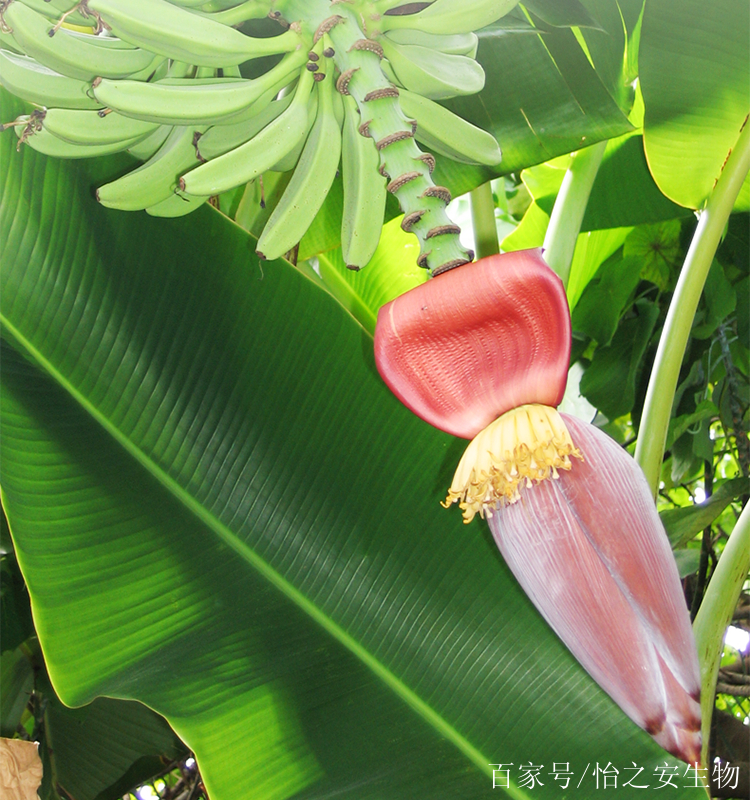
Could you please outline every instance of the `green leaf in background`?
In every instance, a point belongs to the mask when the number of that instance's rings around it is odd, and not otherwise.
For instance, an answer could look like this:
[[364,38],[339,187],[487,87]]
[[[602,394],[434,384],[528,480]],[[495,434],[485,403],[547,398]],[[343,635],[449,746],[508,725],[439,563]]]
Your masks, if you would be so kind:
[[0,640],[0,653],[15,649],[28,638],[32,635],[34,631],[28,594],[14,554],[10,553],[0,558],[0,629],[2,633]]
[[[539,35],[505,30],[498,24],[481,30],[478,57],[487,75],[485,89],[476,96],[450,99],[444,105],[496,135],[503,151],[503,159],[492,174],[508,174],[605,139],[616,137],[633,128],[601,82],[571,30],[562,28],[549,30]],[[472,188],[453,177],[454,192],[467,191]],[[443,160],[438,161],[438,171]]]
[[0,736],[8,738],[14,737],[21,722],[23,713],[28,703],[34,687],[34,667],[24,651],[20,647],[13,650],[6,650],[0,657],[0,681],[2,688],[0,695]]
[[592,361],[581,379],[580,388],[582,394],[611,421],[631,411],[635,402],[635,392],[636,382],[643,357],[651,337],[659,312],[659,306],[646,300],[638,300],[634,305],[635,315],[621,322],[615,335],[609,345],[597,348]]
[[[474,799],[491,790],[492,762],[545,764],[567,760],[582,780],[586,763],[638,763],[649,773],[665,762],[680,767],[598,689],[542,621],[504,566],[486,530],[439,507],[464,444],[421,423],[390,394],[376,374],[370,336],[329,294],[284,261],[256,263],[253,238],[206,205],[186,219],[164,220],[103,209],[94,202],[89,188],[118,162],[64,163],[16,147],[8,137],[0,139],[3,331],[15,349],[3,359],[3,497],[52,682],[65,703],[82,704],[99,695],[140,700],[163,715],[197,755],[212,800],[244,798]],[[515,781],[497,797],[560,798],[552,780],[530,792]],[[600,796],[587,778],[576,793],[583,800]],[[703,797],[702,790],[683,789],[684,798]]]
[[598,22],[598,27],[584,27],[580,33],[597,73],[612,96],[626,113],[630,111],[634,99],[633,82],[637,74],[637,54],[640,31],[639,23],[644,0],[582,0],[583,4]]
[[45,726],[45,743],[55,782],[69,796],[79,800],[115,800],[133,787],[160,771],[172,761],[178,760],[186,754],[185,748],[164,720],[141,703],[100,697],[81,709],[69,709],[62,705],[52,691],[44,693],[46,703]]
[[611,140],[608,144],[591,192],[581,227],[582,231],[641,225],[690,216],[691,212],[675,204],[661,193],[649,171],[643,148],[643,136],[637,131]]
[[643,19],[639,55],[640,85],[645,103],[644,140],[646,155],[654,179],[666,196],[678,204],[692,208],[700,208],[712,189],[750,111],[750,5],[744,0],[713,0],[709,4],[698,0],[681,0],[677,14],[674,0],[647,0]]
[[691,335],[697,338],[708,338],[714,333],[721,322],[734,312],[737,304],[737,292],[727,279],[723,267],[718,261],[714,260],[707,276],[704,293],[707,308],[705,315],[698,325],[693,328]]
[[623,252],[624,257],[640,263],[640,274],[642,278],[656,284],[663,292],[669,285],[673,272],[677,273],[679,269],[678,256],[680,252],[680,241],[681,225],[679,220],[672,220],[659,224],[639,226],[630,233],[624,243]]
[[[643,152],[642,137],[637,131],[611,140],[608,144],[594,182],[581,226],[583,232],[613,228],[633,226],[690,216],[691,212],[673,203],[662,194],[651,177]],[[567,157],[561,157],[551,162],[525,169],[522,173],[522,178],[537,204],[547,215],[551,214],[564,174]]]
[[727,481],[717,488],[711,496],[702,503],[686,507],[671,509],[661,512],[660,516],[668,535],[673,548],[683,547],[716,519],[732,501],[750,492],[750,479],[741,477]]
[[690,548],[692,549],[678,549],[673,552],[674,557],[677,565],[680,578],[684,578],[696,572],[699,568],[701,557],[701,553],[700,549]]
[[567,290],[568,301],[571,309],[574,309],[589,282],[603,263],[620,248],[630,232],[631,228],[617,228],[617,229],[593,231],[579,234],[571,267]]
[[601,28],[600,24],[579,0],[525,0],[522,5],[529,11],[549,25],[556,27],[572,27],[577,26],[582,27]]
[[675,442],[692,427],[699,423],[712,417],[718,415],[718,409],[714,403],[709,400],[703,400],[696,406],[695,410],[687,414],[677,416],[670,420],[670,424],[665,447],[669,450]]
[[540,208],[536,203],[532,202],[526,211],[521,221],[514,231],[503,239],[500,243],[500,247],[503,252],[508,252],[536,247],[540,247],[543,243],[549,222],[549,215]]
[[595,278],[588,283],[573,311],[572,318],[573,329],[592,338],[600,345],[606,345],[610,343],[617,329],[620,319],[628,301],[640,281],[640,263],[636,260],[625,258],[618,252],[602,264]]

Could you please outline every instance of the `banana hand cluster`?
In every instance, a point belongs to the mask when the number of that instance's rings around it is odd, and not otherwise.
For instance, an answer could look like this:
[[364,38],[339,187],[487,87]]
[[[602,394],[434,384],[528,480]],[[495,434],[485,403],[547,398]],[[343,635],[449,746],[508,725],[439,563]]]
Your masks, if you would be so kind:
[[[501,159],[496,139],[434,101],[477,92],[484,87],[484,71],[475,59],[479,40],[474,32],[509,12],[518,0],[435,0],[427,5],[391,0],[155,0],[0,0],[0,84],[38,109],[1,127],[14,129],[21,142],[56,158],[82,158],[126,150],[143,163],[124,176],[98,188],[97,198],[104,206],[165,216],[186,215],[213,196],[260,178],[266,172],[294,171],[260,238],[257,252],[273,259],[294,249],[320,209],[340,168],[345,189],[341,236],[344,259],[353,270],[365,266],[378,245],[387,192],[395,194],[405,213],[401,227],[416,234],[421,246],[419,263],[435,274],[474,257],[460,246],[456,227],[444,213],[451,194],[430,179],[436,157],[419,149],[417,140],[436,154],[467,163],[494,165]],[[246,22],[267,17],[277,23],[275,35],[253,36],[242,29]]]

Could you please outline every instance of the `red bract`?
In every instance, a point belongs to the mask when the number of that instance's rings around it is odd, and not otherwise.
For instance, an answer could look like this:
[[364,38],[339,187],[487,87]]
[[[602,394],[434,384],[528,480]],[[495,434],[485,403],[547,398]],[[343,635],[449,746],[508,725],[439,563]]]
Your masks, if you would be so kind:
[[561,401],[565,388],[571,343],[570,318],[563,284],[542,259],[540,249],[489,257],[441,274],[380,308],[375,335],[375,357],[380,374],[393,393],[412,411],[435,427],[457,436],[470,439],[501,414],[526,402],[555,406]]
[[646,482],[634,460],[601,431],[574,418],[562,415],[574,441],[586,456],[556,480],[545,480],[521,492],[517,501],[488,514],[488,524],[507,564],[535,606],[586,670],[637,724],[649,732],[664,748],[690,764],[700,760],[700,682],[697,655],[675,563]]
[[491,257],[441,275],[383,307],[378,317],[375,339],[376,364],[387,384],[406,405],[425,420],[448,433],[473,438],[459,464],[444,505],[458,502],[467,523],[478,513],[486,517],[501,552],[527,595],[582,665],[634,721],[650,733],[666,749],[691,764],[700,760],[699,668],[694,640],[674,560],[645,479],[633,458],[598,429],[554,410],[564,393],[571,342],[569,313],[562,284],[544,263],[538,250]]

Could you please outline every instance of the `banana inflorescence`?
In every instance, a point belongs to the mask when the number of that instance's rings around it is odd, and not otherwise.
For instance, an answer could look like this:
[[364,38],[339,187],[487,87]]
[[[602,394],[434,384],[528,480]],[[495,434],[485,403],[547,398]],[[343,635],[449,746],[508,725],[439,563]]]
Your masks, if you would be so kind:
[[[402,227],[419,237],[419,263],[434,275],[474,258],[459,242],[457,229],[445,212],[451,193],[431,180],[436,154],[466,163],[492,165],[500,161],[500,148],[492,135],[457,116],[436,101],[482,90],[485,74],[476,60],[478,30],[508,13],[519,0],[439,0],[417,4],[399,0],[15,0],[0,0],[0,85],[38,108],[1,127],[14,129],[22,142],[48,155],[75,159],[127,150],[143,164],[97,190],[97,198],[104,206],[165,216],[186,215],[209,198],[259,178],[267,171],[294,171],[259,240],[258,251],[265,258],[276,258],[295,248],[320,209],[340,168],[343,182],[342,251],[346,264],[356,270],[366,265],[377,248],[388,191],[396,196],[404,212]],[[243,31],[245,23],[267,17],[277,24],[256,37]]]

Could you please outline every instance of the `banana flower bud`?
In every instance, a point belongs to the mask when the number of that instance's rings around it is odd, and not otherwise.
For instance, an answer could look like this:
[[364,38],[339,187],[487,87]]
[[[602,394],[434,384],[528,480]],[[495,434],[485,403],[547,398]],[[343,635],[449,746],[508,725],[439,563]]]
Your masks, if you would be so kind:
[[375,336],[375,358],[381,377],[408,408],[439,429],[472,440],[462,458],[444,504],[459,503],[467,523],[478,513],[486,518],[501,553],[524,591],[580,663],[632,720],[649,732],[662,747],[690,764],[700,761],[700,679],[696,648],[675,562],[642,471],[627,453],[596,427],[555,411],[564,394],[571,343],[570,320],[563,284],[545,264],[538,250],[493,256],[442,274],[380,308]]

